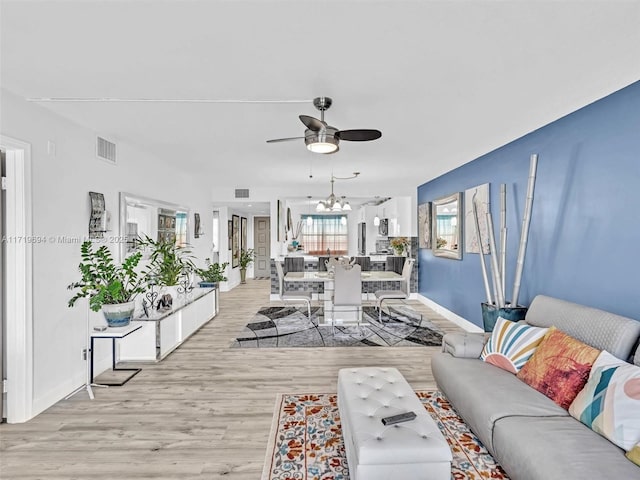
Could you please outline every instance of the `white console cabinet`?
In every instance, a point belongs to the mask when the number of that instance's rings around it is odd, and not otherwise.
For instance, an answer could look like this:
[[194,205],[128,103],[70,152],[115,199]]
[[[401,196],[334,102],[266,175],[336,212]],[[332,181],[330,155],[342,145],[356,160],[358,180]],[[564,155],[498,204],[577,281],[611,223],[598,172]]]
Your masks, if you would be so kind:
[[142,324],[142,328],[133,335],[124,338],[120,341],[119,356],[119,361],[147,361],[156,362],[161,360],[174,350],[200,328],[217,314],[217,300],[218,290],[211,288],[196,288],[191,292],[185,295],[179,295],[173,302],[172,308],[167,311],[149,311],[149,317],[138,317],[133,320],[138,323]]

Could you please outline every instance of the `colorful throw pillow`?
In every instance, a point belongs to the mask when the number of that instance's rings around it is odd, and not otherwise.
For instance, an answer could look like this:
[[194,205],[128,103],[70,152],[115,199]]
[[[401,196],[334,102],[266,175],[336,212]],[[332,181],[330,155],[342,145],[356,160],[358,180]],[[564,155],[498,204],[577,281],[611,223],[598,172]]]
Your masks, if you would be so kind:
[[640,443],[639,443],[626,453],[626,457],[630,460],[636,464],[640,466]]
[[592,365],[600,353],[597,349],[585,344],[555,328],[551,327],[533,355],[518,373],[517,377],[535,389],[544,394],[560,406],[567,409],[578,393],[586,384]]
[[640,441],[640,367],[628,363],[615,357],[604,350],[594,363],[587,383],[582,391],[576,397],[569,409],[569,413],[575,418],[623,449],[630,450]]
[[531,357],[542,340],[548,329],[546,328],[535,327],[524,324],[520,324],[498,317],[490,338],[484,347],[480,358],[486,362],[515,374],[520,370]]

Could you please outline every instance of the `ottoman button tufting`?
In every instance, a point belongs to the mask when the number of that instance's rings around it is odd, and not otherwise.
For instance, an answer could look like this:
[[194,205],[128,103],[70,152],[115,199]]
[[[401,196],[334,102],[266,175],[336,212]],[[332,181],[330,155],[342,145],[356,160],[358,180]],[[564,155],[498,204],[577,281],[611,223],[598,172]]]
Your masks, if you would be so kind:
[[[409,385],[396,368],[371,368],[341,369],[338,376],[338,403],[350,480],[387,480],[391,478],[418,480],[451,480],[451,450],[439,429]],[[395,430],[382,425],[381,418],[397,414],[411,410],[418,415],[413,421],[394,425]],[[427,441],[417,441],[416,436],[422,439]],[[385,441],[384,447],[377,442]]]

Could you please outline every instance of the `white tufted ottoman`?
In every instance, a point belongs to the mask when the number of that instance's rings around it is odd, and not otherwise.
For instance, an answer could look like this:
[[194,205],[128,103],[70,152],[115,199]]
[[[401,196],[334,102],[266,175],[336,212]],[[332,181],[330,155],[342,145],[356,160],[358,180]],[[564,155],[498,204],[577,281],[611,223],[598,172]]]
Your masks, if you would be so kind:
[[[338,376],[338,404],[351,480],[450,480],[452,455],[446,440],[410,386],[396,368],[369,367],[341,369]],[[390,426],[383,426],[381,418],[401,413],[412,410],[417,416],[414,420]]]

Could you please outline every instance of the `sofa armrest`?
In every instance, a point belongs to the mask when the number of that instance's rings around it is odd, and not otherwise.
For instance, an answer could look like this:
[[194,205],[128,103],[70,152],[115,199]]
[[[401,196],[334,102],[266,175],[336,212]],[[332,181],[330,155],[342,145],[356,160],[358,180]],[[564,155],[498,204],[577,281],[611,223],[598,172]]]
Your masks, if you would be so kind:
[[467,332],[463,333],[449,333],[444,335],[442,343],[442,351],[450,354],[455,357],[462,358],[479,358],[488,337],[483,333],[474,333]]

